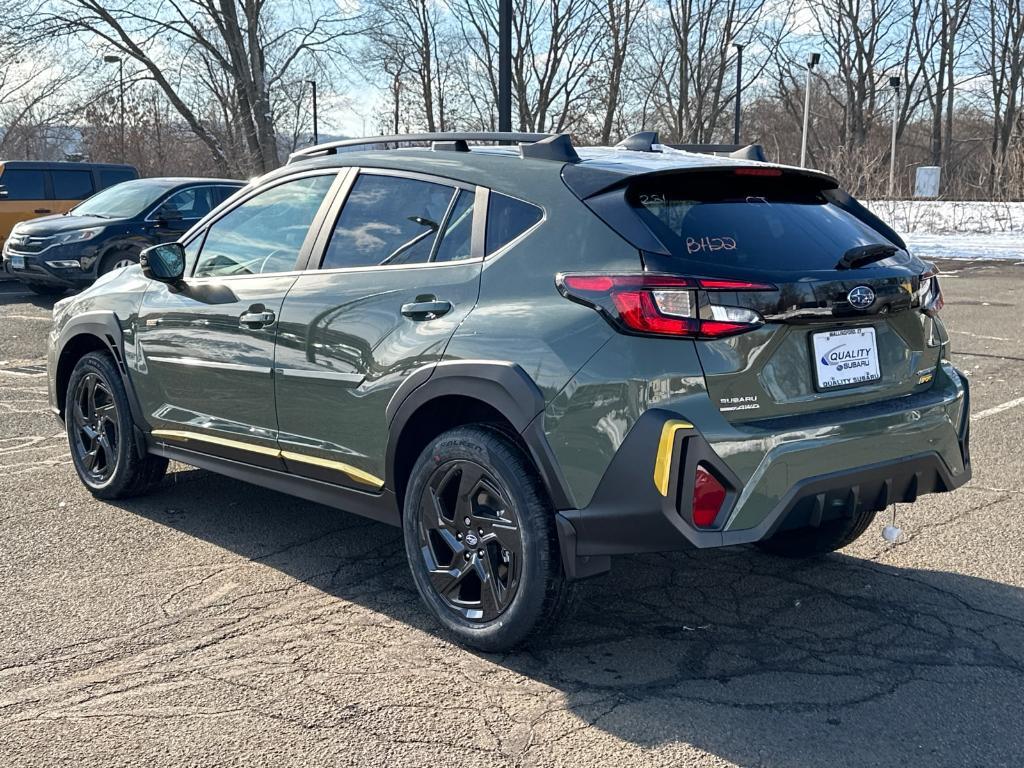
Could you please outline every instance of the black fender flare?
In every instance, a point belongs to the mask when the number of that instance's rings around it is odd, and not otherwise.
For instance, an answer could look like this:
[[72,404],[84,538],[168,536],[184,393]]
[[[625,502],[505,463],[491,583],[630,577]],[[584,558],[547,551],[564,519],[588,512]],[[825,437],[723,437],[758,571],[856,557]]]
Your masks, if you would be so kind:
[[140,457],[148,452],[148,442],[139,425],[146,425],[144,413],[129,375],[124,350],[124,334],[116,314],[109,310],[96,310],[77,315],[68,320],[61,328],[54,343],[53,369],[50,374],[54,391],[53,407],[58,405],[61,394],[56,391],[56,386],[59,363],[68,345],[73,339],[83,336],[91,336],[99,340],[111,355],[120,374],[125,388],[130,407],[134,428],[136,449]]
[[543,429],[544,398],[538,386],[522,367],[512,362],[484,360],[453,360],[425,366],[409,375],[394,393],[386,409],[386,421],[389,435],[386,457],[386,486],[395,488],[394,472],[397,449],[402,432],[410,418],[421,408],[437,398],[449,395],[468,396],[491,406],[506,418],[521,438],[537,468],[556,510],[573,509],[576,505]]

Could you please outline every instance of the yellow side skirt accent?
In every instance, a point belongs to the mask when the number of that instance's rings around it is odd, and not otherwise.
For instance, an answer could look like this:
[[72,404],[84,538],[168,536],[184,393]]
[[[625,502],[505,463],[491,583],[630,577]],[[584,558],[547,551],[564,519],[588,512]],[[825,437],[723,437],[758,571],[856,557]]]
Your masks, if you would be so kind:
[[681,420],[669,420],[664,423],[659,442],[653,476],[654,483],[661,495],[667,496],[672,465],[674,441],[676,433],[681,430],[694,428],[692,424]]
[[169,438],[174,440],[202,442],[273,457],[305,463],[342,472],[354,481],[378,490],[384,487],[383,480],[348,464],[319,457],[301,454],[216,436],[177,430],[158,430],[151,431],[153,437]]

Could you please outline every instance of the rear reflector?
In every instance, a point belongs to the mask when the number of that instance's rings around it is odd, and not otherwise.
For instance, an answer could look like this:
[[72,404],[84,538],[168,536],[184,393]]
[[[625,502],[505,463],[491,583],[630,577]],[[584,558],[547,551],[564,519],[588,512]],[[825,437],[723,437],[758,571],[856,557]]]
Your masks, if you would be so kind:
[[556,276],[556,286],[566,298],[598,310],[614,325],[627,332],[642,334],[706,339],[723,338],[754,329],[763,324],[761,316],[752,310],[718,305],[707,297],[723,291],[777,291],[774,285],[740,280],[697,278],[651,273],[632,274],[560,274]]
[[695,527],[712,528],[726,498],[726,490],[722,483],[701,464],[697,464],[692,507],[692,517]]

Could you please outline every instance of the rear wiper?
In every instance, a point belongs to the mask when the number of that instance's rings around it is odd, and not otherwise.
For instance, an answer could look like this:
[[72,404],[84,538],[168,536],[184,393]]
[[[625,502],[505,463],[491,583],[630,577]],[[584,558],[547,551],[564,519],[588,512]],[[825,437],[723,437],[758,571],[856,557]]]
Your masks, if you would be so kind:
[[851,248],[845,252],[834,268],[840,270],[857,268],[888,257],[898,252],[899,248],[889,244],[871,244]]

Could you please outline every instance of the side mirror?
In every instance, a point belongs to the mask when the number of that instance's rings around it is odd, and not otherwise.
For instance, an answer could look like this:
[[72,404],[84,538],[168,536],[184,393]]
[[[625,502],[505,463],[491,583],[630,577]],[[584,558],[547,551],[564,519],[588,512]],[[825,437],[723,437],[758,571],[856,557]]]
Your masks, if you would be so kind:
[[140,255],[140,264],[142,272],[147,278],[169,284],[173,286],[181,283],[183,279],[186,259],[184,248],[180,243],[172,242],[152,246],[142,251]]

